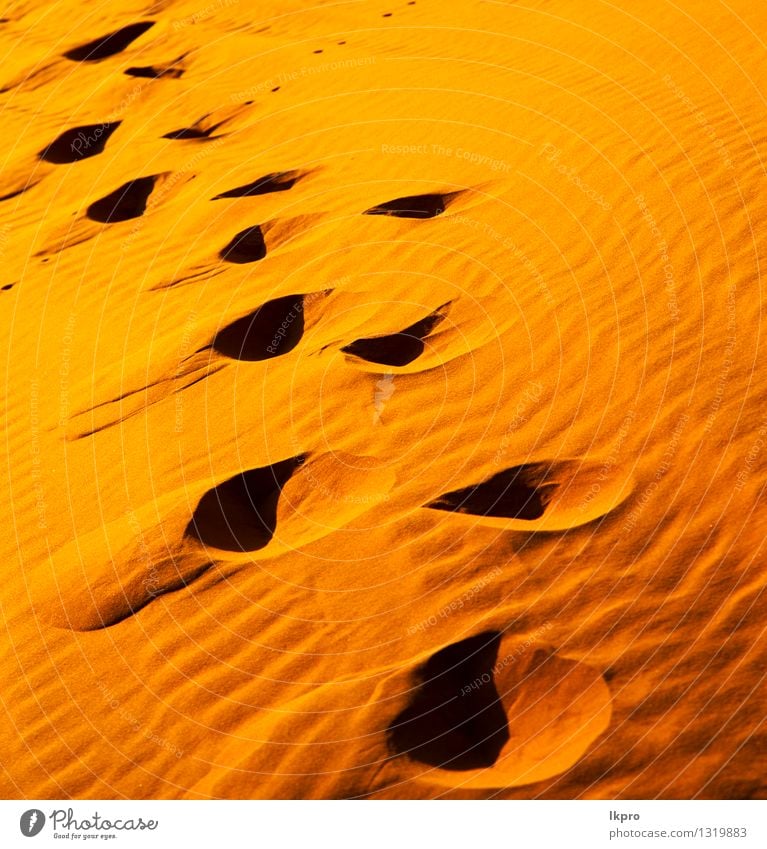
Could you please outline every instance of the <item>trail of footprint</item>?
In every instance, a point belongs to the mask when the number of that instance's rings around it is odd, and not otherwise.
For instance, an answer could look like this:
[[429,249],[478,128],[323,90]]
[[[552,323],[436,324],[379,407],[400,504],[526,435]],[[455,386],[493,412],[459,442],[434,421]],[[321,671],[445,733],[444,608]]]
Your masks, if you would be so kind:
[[92,203],[88,208],[86,214],[89,219],[101,223],[117,223],[142,216],[146,210],[147,202],[162,174],[134,179],[119,187],[104,197]]
[[55,164],[67,164],[80,161],[102,153],[109,138],[120,125],[121,121],[105,122],[101,124],[85,125],[69,129],[63,132],[38,154],[39,159]]
[[139,388],[127,390],[120,395],[73,414],[68,421],[65,435],[66,441],[74,441],[94,435],[129,420],[161,402],[171,395],[178,394],[222,370],[224,364],[207,362],[204,366],[178,373],[168,377],[163,377],[149,384],[142,384]]
[[446,316],[449,306],[449,301],[421,320],[394,334],[359,339],[341,348],[343,352],[371,363],[394,367],[403,367],[411,363],[424,353],[426,339]]
[[594,741],[609,727],[612,712],[610,691],[601,674],[590,665],[558,655],[547,647],[528,648],[526,643],[497,631],[487,631],[440,649],[416,671],[410,702],[388,727],[389,745],[394,754],[431,769],[423,774],[423,779],[442,785],[466,788],[491,789],[529,784],[558,775],[577,763]]
[[220,275],[225,272],[224,268],[212,266],[208,263],[204,263],[188,269],[180,276],[175,278],[169,282],[161,283],[150,287],[150,291],[161,291],[167,289],[202,283],[210,280]]
[[[265,303],[216,332],[211,340],[179,363],[173,374],[161,377],[149,385],[142,382],[139,387],[122,392],[117,396],[72,416],[67,426],[67,439],[71,441],[87,437],[128,420],[171,395],[182,391],[211,376],[233,361],[257,362],[285,355],[299,344],[304,334],[306,307],[327,297],[331,291],[284,296]],[[146,367],[143,363],[136,372],[145,377]]]
[[234,265],[244,265],[263,260],[272,251],[301,238],[321,220],[322,215],[312,214],[284,219],[273,219],[258,225],[252,225],[239,232],[216,254],[214,259],[204,261],[184,271],[179,277],[153,285],[150,290],[157,291],[192,284],[201,280],[205,280],[222,273],[221,259]]
[[588,523],[609,513],[621,504],[633,490],[634,481],[606,462],[574,458],[530,463],[502,470],[484,481],[445,493],[425,506],[432,509],[479,517],[483,523],[503,528],[534,531],[562,531]]
[[162,138],[174,140],[199,141],[206,141],[221,138],[223,134],[214,134],[221,128],[231,124],[248,111],[248,105],[236,105],[222,107],[204,115],[189,126],[174,130],[164,134]]
[[268,466],[247,470],[221,483],[201,497],[185,535],[195,540],[217,561],[263,550],[267,556],[302,547],[348,525],[351,521],[387,499],[396,481],[394,470],[377,460],[341,452],[298,455]]
[[73,61],[98,61],[112,56],[123,51],[134,41],[154,25],[154,21],[145,21],[129,25],[78,47],[71,49],[63,54],[67,58]]
[[450,193],[434,193],[397,198],[374,206],[366,210],[363,214],[370,215],[382,215],[406,218],[426,219],[435,217],[443,213],[451,202],[461,194],[461,192],[452,192]]
[[[171,176],[171,172],[163,172],[129,181],[103,197],[90,203],[82,216],[73,221],[64,221],[53,226],[47,234],[45,245],[34,255],[42,257],[58,254],[98,237],[104,224],[117,224],[141,217],[159,205],[160,200],[169,201],[173,194],[182,190],[185,184],[194,178],[194,174],[187,172],[174,172],[172,181],[164,182]],[[128,236],[126,243],[138,235],[140,228],[134,224]],[[163,185],[163,192],[157,191]]]
[[[187,587],[210,568],[234,560],[239,568],[247,568],[255,556],[267,557],[307,544],[349,523],[387,495],[395,482],[394,472],[372,459],[338,452],[333,454],[299,455],[238,473],[206,491],[190,484],[73,541],[54,555],[44,567],[47,574],[39,576],[33,612],[56,627],[82,631],[101,629],[122,622],[161,596]],[[188,496],[194,487],[201,493],[191,519],[188,512]]]
[[307,172],[293,171],[269,173],[250,183],[237,187],[214,196],[211,200],[248,197],[290,190],[297,182],[305,177]]

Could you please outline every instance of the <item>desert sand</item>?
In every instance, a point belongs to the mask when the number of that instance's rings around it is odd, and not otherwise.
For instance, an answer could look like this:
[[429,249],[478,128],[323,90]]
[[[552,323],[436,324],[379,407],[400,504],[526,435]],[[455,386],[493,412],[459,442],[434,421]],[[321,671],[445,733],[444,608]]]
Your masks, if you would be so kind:
[[236,0],[88,3],[13,2],[2,17],[0,231],[4,436],[3,510],[1,791],[6,798],[766,798],[764,567],[767,382],[763,351],[767,10],[752,0],[455,2],[245,2]]

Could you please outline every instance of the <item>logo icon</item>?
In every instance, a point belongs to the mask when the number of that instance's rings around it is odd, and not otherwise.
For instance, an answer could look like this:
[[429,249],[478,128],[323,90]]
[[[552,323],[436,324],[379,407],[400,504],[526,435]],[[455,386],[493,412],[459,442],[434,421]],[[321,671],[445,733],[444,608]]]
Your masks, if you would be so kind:
[[37,809],[30,809],[23,813],[20,819],[20,829],[23,834],[28,837],[36,836],[43,829],[45,822],[45,816],[41,810]]

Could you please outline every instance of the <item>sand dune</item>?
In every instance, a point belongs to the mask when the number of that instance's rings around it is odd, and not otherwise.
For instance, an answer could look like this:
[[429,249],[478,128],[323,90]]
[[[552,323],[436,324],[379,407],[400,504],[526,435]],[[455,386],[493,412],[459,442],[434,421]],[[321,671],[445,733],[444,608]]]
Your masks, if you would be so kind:
[[10,7],[1,23],[0,100],[7,142],[0,167],[0,286],[6,470],[3,488],[2,793],[8,798],[681,798],[765,798],[764,484],[767,472],[767,371],[762,368],[766,11],[754,2],[438,2],[245,4],[234,0],[83,4],[29,0]]

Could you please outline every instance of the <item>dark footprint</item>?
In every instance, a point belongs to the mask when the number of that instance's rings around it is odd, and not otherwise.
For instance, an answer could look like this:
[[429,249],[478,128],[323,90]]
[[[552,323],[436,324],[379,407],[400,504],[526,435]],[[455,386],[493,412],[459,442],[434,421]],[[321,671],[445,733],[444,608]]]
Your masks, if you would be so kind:
[[353,355],[372,363],[396,367],[405,366],[417,359],[424,351],[426,338],[445,317],[447,304],[438,310],[407,328],[395,334],[359,339],[340,349],[345,353]]
[[218,128],[222,126],[223,122],[209,125],[205,123],[207,116],[205,116],[190,127],[172,131],[163,135],[162,138],[177,140],[206,140],[211,139],[212,135]]
[[370,208],[363,213],[369,215],[383,215],[406,218],[427,219],[442,214],[458,192],[446,194],[428,194],[404,197],[385,202]]
[[237,198],[254,196],[277,192],[286,191],[292,188],[303,175],[295,170],[268,174],[251,183],[229,190],[215,196],[211,200],[230,198]]
[[120,126],[121,121],[115,122],[81,126],[67,130],[62,133],[42,151],[38,155],[40,159],[55,164],[66,164],[76,162],[100,154],[104,150],[106,143],[114,131]]
[[267,253],[262,231],[258,225],[254,225],[239,232],[220,253],[221,258],[231,263],[243,264],[257,261],[263,259]]
[[557,483],[542,483],[541,464],[530,464],[515,467],[502,471],[483,482],[444,494],[426,506],[430,508],[473,515],[533,521],[543,516],[551,496],[557,488]]
[[295,348],[302,338],[304,329],[304,295],[290,295],[267,302],[251,313],[235,321],[220,331],[215,337],[210,347],[219,353],[234,359],[248,361],[261,361],[287,353]]
[[166,77],[173,79],[179,79],[184,73],[185,70],[171,66],[164,67],[154,66],[145,66],[141,67],[130,67],[124,71],[125,74],[133,77],[155,79]]
[[103,198],[92,203],[87,210],[87,215],[91,220],[101,223],[115,223],[139,217],[145,212],[147,201],[156,183],[157,176],[151,176],[129,181]]
[[471,770],[492,767],[509,738],[507,718],[493,679],[493,668],[497,657],[501,636],[499,632],[488,631],[450,645],[434,654],[418,671],[418,685],[408,707],[399,714],[388,729],[389,743],[394,752],[431,766],[449,770]]
[[194,538],[204,545],[228,551],[254,551],[265,547],[271,539],[276,528],[276,511],[280,492],[295,471],[305,460],[304,454],[278,462],[273,465],[249,470],[237,475],[207,492],[201,499],[186,530],[186,536]]
[[154,25],[154,21],[145,21],[127,26],[79,47],[75,48],[64,53],[65,58],[75,61],[97,61],[111,56],[121,52],[125,49],[135,40]]

